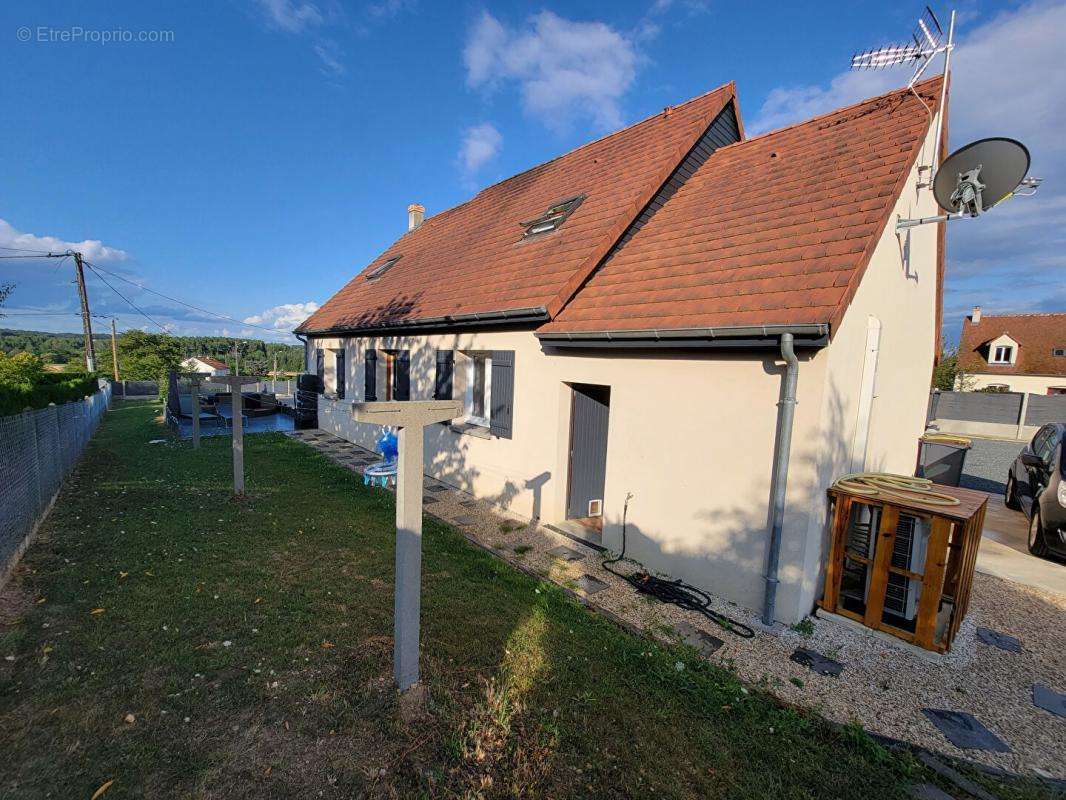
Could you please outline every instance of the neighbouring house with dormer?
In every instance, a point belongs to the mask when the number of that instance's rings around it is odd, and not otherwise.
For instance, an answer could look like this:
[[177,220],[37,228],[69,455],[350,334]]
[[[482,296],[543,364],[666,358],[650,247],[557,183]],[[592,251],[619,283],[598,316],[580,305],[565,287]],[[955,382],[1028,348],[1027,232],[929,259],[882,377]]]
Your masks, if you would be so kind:
[[461,398],[463,416],[425,431],[425,473],[523,517],[540,520],[598,547],[620,550],[624,519],[629,555],[649,567],[791,624],[809,612],[820,592],[826,540],[826,489],[841,473],[863,469],[912,472],[936,353],[944,241],[932,224],[897,233],[896,219],[939,213],[923,172],[934,160],[942,84],[938,77],[760,136],[747,138],[731,83],[486,188],[463,204],[428,217],[417,203],[408,208],[408,230],[295,330],[306,343],[307,371],[322,374],[326,391],[318,403],[321,428],[372,449],[381,429],[353,419],[353,402]]
[[1066,313],[1048,313],[1005,315],[984,315],[978,305],[963,323],[958,354],[959,375],[956,380],[956,389],[962,391],[994,390],[1047,395],[1066,394]]

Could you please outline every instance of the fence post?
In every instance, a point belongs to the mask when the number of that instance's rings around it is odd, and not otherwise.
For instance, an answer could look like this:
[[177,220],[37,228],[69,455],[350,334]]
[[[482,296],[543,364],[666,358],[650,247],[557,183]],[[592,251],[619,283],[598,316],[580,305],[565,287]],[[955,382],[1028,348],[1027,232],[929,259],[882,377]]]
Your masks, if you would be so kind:
[[1027,411],[1029,399],[1029,392],[1023,393],[1022,401],[1020,405],[1019,415],[1017,424],[1016,435],[1016,439],[1021,440],[1023,437],[1023,429],[1025,425],[1025,420],[1027,415]]
[[30,424],[32,428],[33,450],[33,457],[32,457],[34,473],[36,493],[36,507],[38,516],[43,510],[43,506],[44,502],[43,497],[41,474],[42,470],[41,457],[39,449],[37,425],[38,412],[34,411],[23,412],[29,419]]

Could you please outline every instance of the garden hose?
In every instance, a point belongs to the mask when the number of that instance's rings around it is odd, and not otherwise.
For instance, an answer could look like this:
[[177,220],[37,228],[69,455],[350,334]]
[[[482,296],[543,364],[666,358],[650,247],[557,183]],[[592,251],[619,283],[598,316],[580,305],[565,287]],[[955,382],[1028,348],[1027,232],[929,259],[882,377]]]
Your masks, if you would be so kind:
[[930,479],[887,473],[864,472],[847,474],[841,477],[832,485],[836,488],[857,495],[890,499],[894,498],[907,502],[915,502],[935,506],[955,506],[960,504],[960,500],[953,496],[932,489],[933,483]]
[[942,444],[960,447],[969,447],[973,444],[971,439],[960,435],[949,433],[929,433],[921,436],[921,441],[938,444]]
[[756,634],[751,627],[711,609],[711,599],[709,595],[698,588],[679,580],[670,580],[656,577],[644,570],[639,570],[627,575],[613,569],[609,566],[625,559],[628,503],[633,495],[629,494],[626,499],[623,513],[622,546],[621,553],[615,558],[604,560],[602,564],[603,568],[612,574],[628,582],[639,593],[645,594],[664,602],[699,613],[725,630],[743,638],[753,638]]

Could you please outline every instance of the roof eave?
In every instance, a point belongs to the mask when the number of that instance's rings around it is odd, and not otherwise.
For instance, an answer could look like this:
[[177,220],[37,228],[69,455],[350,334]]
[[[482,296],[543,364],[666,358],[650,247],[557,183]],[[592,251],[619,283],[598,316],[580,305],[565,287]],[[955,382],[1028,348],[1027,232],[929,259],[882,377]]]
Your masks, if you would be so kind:
[[481,327],[527,323],[543,323],[549,319],[548,310],[543,306],[501,310],[399,320],[395,322],[352,326],[336,326],[324,329],[306,329],[298,328],[293,332],[301,335],[318,337],[336,335],[366,335],[386,332],[391,334],[455,328]]
[[824,323],[805,324],[772,324],[764,325],[668,329],[537,332],[537,336],[544,346],[564,348],[708,348],[756,348],[777,347],[782,334],[789,333],[795,337],[796,347],[821,348],[828,344],[830,326]]

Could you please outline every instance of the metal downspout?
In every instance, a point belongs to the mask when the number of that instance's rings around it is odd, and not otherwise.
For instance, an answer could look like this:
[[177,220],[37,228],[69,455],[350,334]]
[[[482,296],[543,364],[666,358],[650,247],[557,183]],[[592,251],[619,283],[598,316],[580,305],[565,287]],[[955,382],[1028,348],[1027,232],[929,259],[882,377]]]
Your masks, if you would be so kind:
[[780,353],[786,364],[786,371],[783,378],[782,395],[778,405],[777,431],[772,474],[773,480],[771,491],[771,520],[770,539],[767,563],[763,623],[769,627],[774,623],[782,529],[796,397],[799,363],[793,348],[793,333],[783,333],[780,338]]

